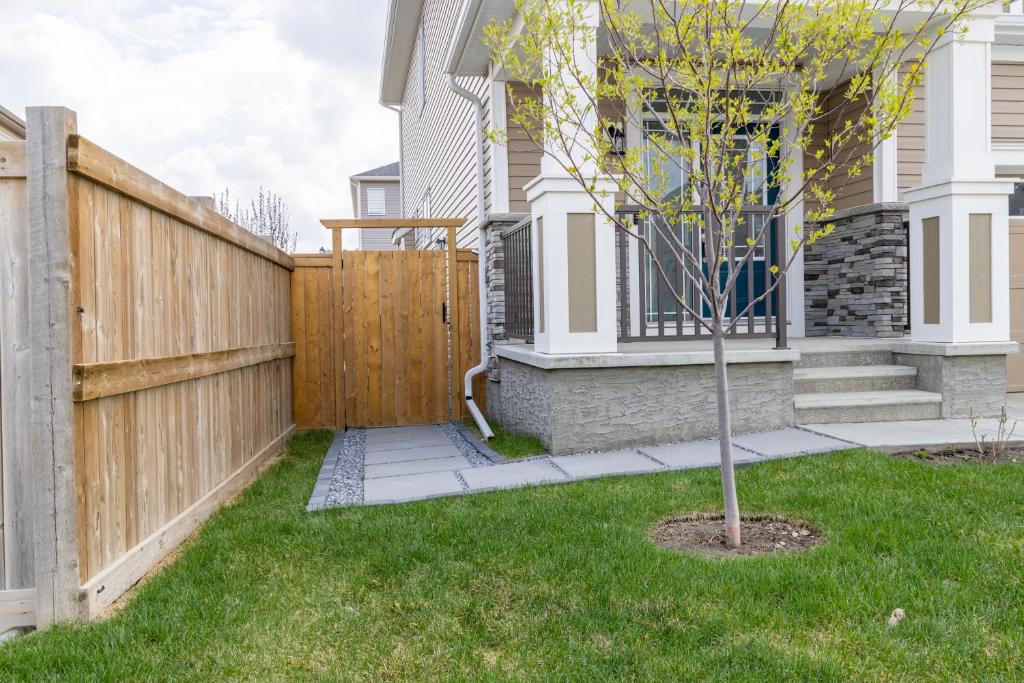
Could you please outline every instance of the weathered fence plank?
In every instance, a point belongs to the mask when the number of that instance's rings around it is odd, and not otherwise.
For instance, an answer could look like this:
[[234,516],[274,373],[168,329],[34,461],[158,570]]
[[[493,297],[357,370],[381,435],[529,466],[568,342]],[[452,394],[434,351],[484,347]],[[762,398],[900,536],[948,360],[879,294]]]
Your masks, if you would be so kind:
[[76,438],[70,367],[74,358],[71,329],[73,268],[71,242],[78,229],[74,207],[77,203],[74,184],[69,181],[66,146],[68,137],[76,131],[75,113],[61,107],[40,107],[27,109],[27,142],[30,243],[29,263],[31,364],[31,449],[37,464],[34,498],[35,582],[39,626],[78,618],[79,569],[76,503]]
[[33,536],[31,512],[33,471],[30,455],[30,350],[28,312],[28,213],[24,141],[0,142],[0,190],[0,589],[22,589],[34,586]]

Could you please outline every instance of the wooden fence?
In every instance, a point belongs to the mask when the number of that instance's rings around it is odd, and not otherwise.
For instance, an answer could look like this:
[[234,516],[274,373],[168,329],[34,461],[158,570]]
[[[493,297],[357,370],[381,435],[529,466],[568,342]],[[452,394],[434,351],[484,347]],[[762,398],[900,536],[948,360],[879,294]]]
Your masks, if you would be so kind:
[[11,628],[34,625],[36,621],[33,529],[30,514],[33,496],[30,451],[30,409],[28,295],[27,166],[25,141],[0,141],[0,634]]
[[[469,416],[462,394],[464,373],[479,361],[478,256],[468,250],[458,250],[457,255],[439,251],[345,252],[334,258],[331,254],[297,256],[292,280],[293,336],[297,343],[294,369],[295,422],[301,428],[331,428],[435,423]],[[484,375],[475,379],[474,398],[485,409]],[[457,279],[450,288],[447,276],[450,263],[456,263]]]
[[[0,323],[28,319],[31,449],[38,467],[4,478],[5,505],[9,485],[31,498],[36,619],[41,624],[94,616],[120,596],[206,519],[227,498],[246,484],[292,432],[291,256],[77,135],[74,114],[60,108],[36,108],[28,110],[27,175],[28,212],[0,214],[0,234],[19,243],[19,255],[28,252],[28,297],[16,296]],[[8,453],[5,437],[4,461],[22,462],[25,452]],[[3,383],[6,401],[9,365],[3,365]]]

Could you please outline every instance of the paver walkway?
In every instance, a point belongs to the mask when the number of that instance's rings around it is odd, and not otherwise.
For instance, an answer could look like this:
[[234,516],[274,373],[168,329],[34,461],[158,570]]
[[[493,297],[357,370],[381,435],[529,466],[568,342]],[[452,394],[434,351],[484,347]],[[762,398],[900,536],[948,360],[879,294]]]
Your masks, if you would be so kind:
[[[598,477],[719,466],[718,440],[706,440],[606,452],[558,456],[542,456],[512,461],[495,462],[482,457],[465,438],[450,427],[424,426],[366,429],[365,434],[362,500],[331,501],[328,494],[334,472],[345,455],[342,450],[343,436],[337,433],[309,504],[311,510],[354,504],[386,504],[540,484],[559,483]],[[742,465],[773,459],[852,448],[857,444],[796,428],[745,435],[735,437],[735,463]]]
[[[350,430],[346,435],[338,433],[327,455],[308,507],[312,510],[349,505],[384,504],[607,476],[719,466],[718,440],[714,439],[597,453],[539,457],[510,461],[480,453],[455,425]],[[884,448],[909,448],[917,446],[974,443],[974,434],[969,419],[942,419],[921,421],[813,425],[735,436],[735,461],[739,465],[859,447]],[[1013,440],[1024,440],[1024,395],[1008,395],[1007,405],[1011,420],[1020,419],[1022,424]],[[978,422],[979,434],[993,435],[998,422],[987,418]]]

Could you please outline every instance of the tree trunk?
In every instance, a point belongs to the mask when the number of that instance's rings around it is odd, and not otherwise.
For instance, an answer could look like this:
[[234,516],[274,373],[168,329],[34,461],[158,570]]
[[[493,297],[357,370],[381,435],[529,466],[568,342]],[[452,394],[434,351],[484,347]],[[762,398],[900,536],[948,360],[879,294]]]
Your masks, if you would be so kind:
[[720,322],[714,326],[713,342],[720,444],[721,474],[725,512],[726,544],[728,548],[738,548],[741,544],[740,521],[734,471],[728,380],[725,353],[724,331]]

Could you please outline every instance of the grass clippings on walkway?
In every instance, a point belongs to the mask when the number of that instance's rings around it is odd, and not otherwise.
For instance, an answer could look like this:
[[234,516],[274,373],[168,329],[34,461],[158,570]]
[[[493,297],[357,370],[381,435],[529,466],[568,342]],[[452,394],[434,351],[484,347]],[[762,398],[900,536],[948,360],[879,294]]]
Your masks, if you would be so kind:
[[[781,514],[815,525],[827,541],[805,553],[713,560],[655,547],[649,530],[666,516],[718,509],[721,492],[717,470],[700,470],[614,478],[399,505],[305,513],[304,507],[331,434],[316,431],[291,441],[288,457],[268,471],[232,507],[217,514],[177,560],[140,589],[132,601],[107,622],[34,634],[0,648],[0,671],[4,680],[96,680],[464,680],[1014,680],[1024,674],[1024,468],[1013,465],[936,467],[861,451],[757,464],[737,472],[741,505],[747,510]],[[906,617],[892,628],[886,621],[897,607]]]

